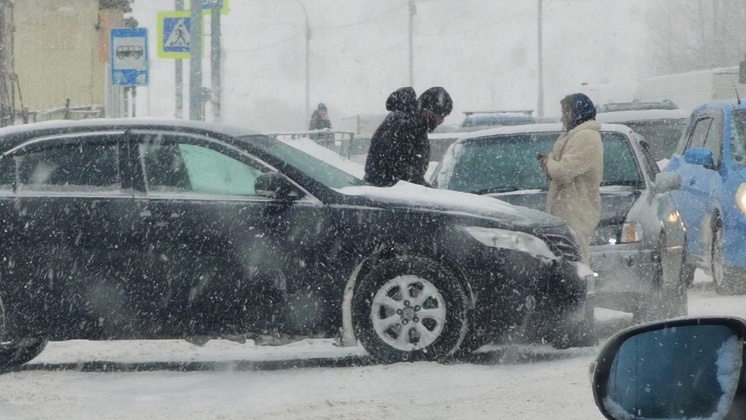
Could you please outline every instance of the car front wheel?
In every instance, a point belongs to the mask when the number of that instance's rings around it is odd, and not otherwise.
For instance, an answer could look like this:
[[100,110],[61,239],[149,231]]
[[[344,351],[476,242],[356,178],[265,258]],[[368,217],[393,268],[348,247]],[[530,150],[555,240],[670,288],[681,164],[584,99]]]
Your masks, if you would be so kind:
[[353,319],[356,336],[374,359],[386,363],[421,360],[438,361],[453,356],[466,335],[467,327],[466,295],[458,280],[452,272],[438,263],[429,259],[417,257],[398,257],[380,263],[361,279],[353,298]]
[[746,280],[738,276],[730,271],[727,266],[722,251],[723,241],[722,226],[718,223],[714,233],[711,251],[711,271],[717,294],[725,295],[742,294],[746,293]]

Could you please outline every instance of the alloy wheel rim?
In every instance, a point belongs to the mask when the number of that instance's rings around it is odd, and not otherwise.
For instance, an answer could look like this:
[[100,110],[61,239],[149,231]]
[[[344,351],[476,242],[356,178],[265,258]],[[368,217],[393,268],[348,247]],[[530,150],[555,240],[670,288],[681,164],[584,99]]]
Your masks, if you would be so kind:
[[427,280],[413,275],[397,276],[387,281],[375,294],[371,307],[371,320],[375,331],[379,338],[388,345],[398,350],[410,352],[426,348],[439,338],[445,326],[447,310],[444,297],[435,285]]

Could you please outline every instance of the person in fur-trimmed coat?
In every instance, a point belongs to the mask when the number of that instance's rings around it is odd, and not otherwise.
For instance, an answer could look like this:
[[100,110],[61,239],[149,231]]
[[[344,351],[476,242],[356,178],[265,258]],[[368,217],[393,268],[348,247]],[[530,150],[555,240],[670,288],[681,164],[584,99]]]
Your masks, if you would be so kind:
[[603,147],[599,131],[601,126],[595,119],[596,111],[594,104],[587,96],[581,93],[566,96],[561,102],[562,108],[562,119],[566,132],[556,140],[551,153],[539,156],[540,163],[547,176],[549,184],[545,211],[562,219],[576,232],[581,248],[582,261],[588,264],[590,243],[593,232],[600,219],[600,187],[603,171]]

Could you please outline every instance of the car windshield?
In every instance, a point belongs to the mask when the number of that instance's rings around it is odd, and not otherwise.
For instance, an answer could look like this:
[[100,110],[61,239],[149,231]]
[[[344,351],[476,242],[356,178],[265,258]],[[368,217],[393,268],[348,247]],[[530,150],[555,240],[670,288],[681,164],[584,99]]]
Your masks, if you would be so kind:
[[351,186],[365,185],[365,183],[360,179],[326,161],[323,160],[292,146],[265,136],[254,135],[256,136],[244,136],[243,139],[248,141],[253,145],[289,164],[302,172],[316,181],[330,188],[341,188]]
[[[445,159],[437,175],[437,184],[439,188],[483,194],[536,189],[544,189],[547,184],[544,173],[535,160],[539,153],[548,153],[560,133],[549,133],[532,133],[495,136],[466,141],[456,145]],[[630,147],[627,137],[620,133],[604,132],[602,138],[604,149],[604,171],[602,185],[635,186],[641,185],[642,180],[634,154]]]
[[670,158],[673,153],[675,153],[677,145],[687,126],[687,120],[683,119],[671,119],[667,120],[654,120],[632,121],[620,123],[629,127],[642,136],[647,142],[651,154],[656,161]]

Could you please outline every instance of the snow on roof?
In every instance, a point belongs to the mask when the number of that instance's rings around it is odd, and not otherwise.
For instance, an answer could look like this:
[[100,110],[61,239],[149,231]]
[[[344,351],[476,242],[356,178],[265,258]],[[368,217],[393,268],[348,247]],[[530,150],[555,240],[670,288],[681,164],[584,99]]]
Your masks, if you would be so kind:
[[[540,124],[531,124],[515,126],[507,126],[481,130],[466,134],[458,140],[461,141],[485,137],[531,133],[563,132],[564,128],[562,124],[558,123],[544,123]],[[614,131],[628,134],[631,130],[630,128],[620,124],[616,124],[602,123],[601,127],[601,131]]]
[[634,121],[643,121],[663,119],[688,119],[689,113],[680,109],[674,109],[670,110],[643,110],[621,111],[598,113],[595,119],[600,122],[619,123]]

